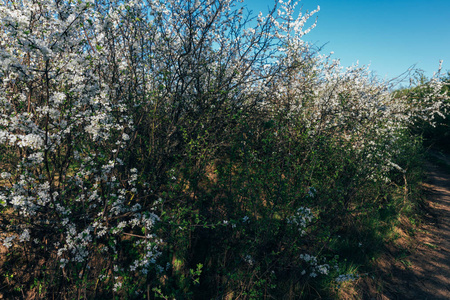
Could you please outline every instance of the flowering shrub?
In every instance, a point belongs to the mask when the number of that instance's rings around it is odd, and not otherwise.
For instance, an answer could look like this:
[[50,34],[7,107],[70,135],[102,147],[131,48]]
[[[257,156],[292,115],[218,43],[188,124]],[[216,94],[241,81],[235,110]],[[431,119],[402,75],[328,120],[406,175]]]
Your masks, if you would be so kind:
[[[450,112],[445,110],[434,116],[432,122],[427,122],[419,118],[418,117],[412,125],[411,123],[411,128],[414,133],[423,136],[425,145],[439,148],[447,152],[449,148],[449,137],[450,131],[448,130],[450,122],[448,117]],[[413,81],[410,87],[396,91],[397,97],[406,97],[411,102],[415,102],[419,99],[426,98],[432,98],[432,101],[439,103],[446,102],[447,106],[449,101],[447,94],[450,89],[450,78],[448,74],[442,78],[441,82],[443,83],[441,91],[439,93],[432,89],[428,88],[429,84],[425,84],[430,81],[421,74],[415,81]],[[430,80],[435,80],[434,78]]]
[[[436,102],[432,96],[413,102],[391,96],[388,85],[372,79],[366,69],[357,66],[343,71],[337,61],[316,53],[302,39],[316,24],[307,22],[318,10],[296,16],[295,3],[281,1],[266,15],[261,13],[256,17],[246,13],[241,5],[232,0],[162,1],[22,1],[3,1],[0,7],[0,166],[1,244],[9,254],[2,263],[3,274],[17,274],[1,278],[9,297],[74,298],[211,298],[240,297],[247,298],[282,297],[290,290],[296,292],[319,276],[336,277],[328,265],[316,262],[331,235],[342,229],[353,212],[363,208],[369,213],[379,205],[380,194],[395,171],[408,169],[398,161],[409,146],[403,137],[411,118],[431,119],[445,108],[445,102]],[[426,85],[431,94],[440,93],[441,83],[437,78]]]

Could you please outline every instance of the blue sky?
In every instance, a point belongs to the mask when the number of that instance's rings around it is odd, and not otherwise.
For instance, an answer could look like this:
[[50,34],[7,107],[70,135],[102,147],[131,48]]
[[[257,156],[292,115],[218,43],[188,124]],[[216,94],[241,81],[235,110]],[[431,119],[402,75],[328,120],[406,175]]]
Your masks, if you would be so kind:
[[[414,65],[418,68],[424,70],[427,77],[431,77],[434,71],[438,71],[439,59],[443,60],[443,72],[450,71],[450,0],[302,0],[299,5],[303,7],[302,11],[312,11],[319,5],[321,10],[315,15],[319,18],[317,26],[304,39],[318,46],[326,44],[321,53],[335,52],[332,57],[341,59],[342,66],[349,66],[359,61],[360,65],[370,65],[370,70],[374,71],[379,77],[390,79],[401,74]],[[273,6],[273,0],[244,0],[244,4],[256,14],[260,11],[267,12],[267,8]]]

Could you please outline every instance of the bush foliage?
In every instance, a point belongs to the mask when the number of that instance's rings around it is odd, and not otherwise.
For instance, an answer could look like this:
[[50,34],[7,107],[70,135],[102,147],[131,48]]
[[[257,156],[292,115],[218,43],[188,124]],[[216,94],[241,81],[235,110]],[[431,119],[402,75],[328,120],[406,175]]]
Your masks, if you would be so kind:
[[417,175],[420,140],[410,137],[408,126],[418,118],[427,123],[449,103],[436,100],[444,84],[438,77],[418,87],[428,94],[409,102],[409,94],[393,96],[388,83],[377,81],[364,67],[341,68],[339,62],[317,52],[301,39],[316,25],[310,19],[318,10],[298,15],[295,2],[275,3],[272,11],[254,16],[233,0],[103,1],[7,0],[0,5],[0,161],[1,243],[6,253],[1,261],[1,291],[7,298],[78,299],[214,299],[313,298],[328,295],[343,282],[357,277],[348,260],[357,255],[368,258],[383,240],[383,233],[409,198]]
[[[434,116],[433,122],[426,122],[419,118],[411,125],[411,131],[415,134],[423,137],[424,145],[428,147],[431,147],[450,152],[450,126],[449,111],[444,110]],[[437,102],[443,102],[448,106],[448,100],[447,95],[450,89],[450,73],[440,79],[444,84],[441,89],[441,93],[437,93],[433,91],[430,94],[430,90],[421,88],[428,80],[420,72],[416,79],[415,86],[396,91],[397,96],[405,96],[409,98],[409,100],[414,102],[419,99],[433,95],[433,100]]]

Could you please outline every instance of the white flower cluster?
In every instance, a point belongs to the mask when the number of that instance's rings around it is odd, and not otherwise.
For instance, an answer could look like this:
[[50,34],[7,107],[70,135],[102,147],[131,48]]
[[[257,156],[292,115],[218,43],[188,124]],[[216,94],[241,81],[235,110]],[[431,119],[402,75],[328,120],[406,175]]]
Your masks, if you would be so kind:
[[7,237],[4,239],[3,240],[3,246],[7,248],[10,248],[12,245],[12,241],[17,237],[14,235]]
[[80,232],[78,232],[73,224],[68,224],[67,227],[69,228],[66,233],[65,243],[64,247],[60,248],[57,252],[58,256],[62,256],[66,252],[68,252],[68,258],[64,261],[84,262],[88,258],[89,254],[88,248],[93,240],[92,231],[91,227],[87,228]]
[[37,149],[41,149],[44,144],[44,142],[41,136],[40,135],[32,134],[29,134],[25,135],[20,135],[16,136],[19,138],[18,146],[23,148],[24,147],[28,147],[34,150]]
[[342,283],[344,282],[356,280],[359,276],[354,274],[342,274],[335,278],[335,281],[338,283]]
[[9,179],[11,177],[11,173],[7,172],[2,172],[0,175],[3,179]]
[[306,233],[306,229],[309,223],[311,223],[314,218],[314,216],[310,208],[305,207],[301,207],[299,208],[298,208],[294,215],[294,216],[289,217],[287,220],[288,224],[293,224],[297,226],[299,231],[300,231],[301,235],[305,235]]
[[150,271],[152,267],[158,267],[156,260],[162,253],[158,249],[157,245],[153,242],[143,241],[138,241],[135,245],[139,248],[143,247],[144,254],[140,258],[136,260],[129,266],[129,270],[133,272],[139,270],[142,274],[146,275]]
[[243,259],[248,265],[253,266],[255,262],[255,261],[251,255],[245,255]]
[[[317,257],[309,255],[310,254],[301,254],[299,258],[309,264],[309,269],[310,267],[309,273],[310,271],[309,276],[313,278],[318,276],[320,274],[324,275],[328,275],[330,268],[331,267],[327,264],[323,264],[319,265]],[[308,272],[304,269],[301,274],[304,275]]]

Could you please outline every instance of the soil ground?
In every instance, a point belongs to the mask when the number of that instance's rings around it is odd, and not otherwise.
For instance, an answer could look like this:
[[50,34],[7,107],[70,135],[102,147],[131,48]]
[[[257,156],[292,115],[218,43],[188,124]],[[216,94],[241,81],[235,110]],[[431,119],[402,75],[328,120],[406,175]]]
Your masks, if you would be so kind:
[[411,239],[410,235],[399,232],[400,236],[403,236],[398,244],[388,246],[388,251],[378,262],[380,279],[375,281],[361,284],[365,289],[363,299],[376,300],[394,299],[435,300],[450,300],[450,171],[450,155],[446,155],[436,152],[430,152],[431,158],[426,166],[428,178],[424,185],[428,192],[427,203],[425,207],[424,222],[416,230]]

